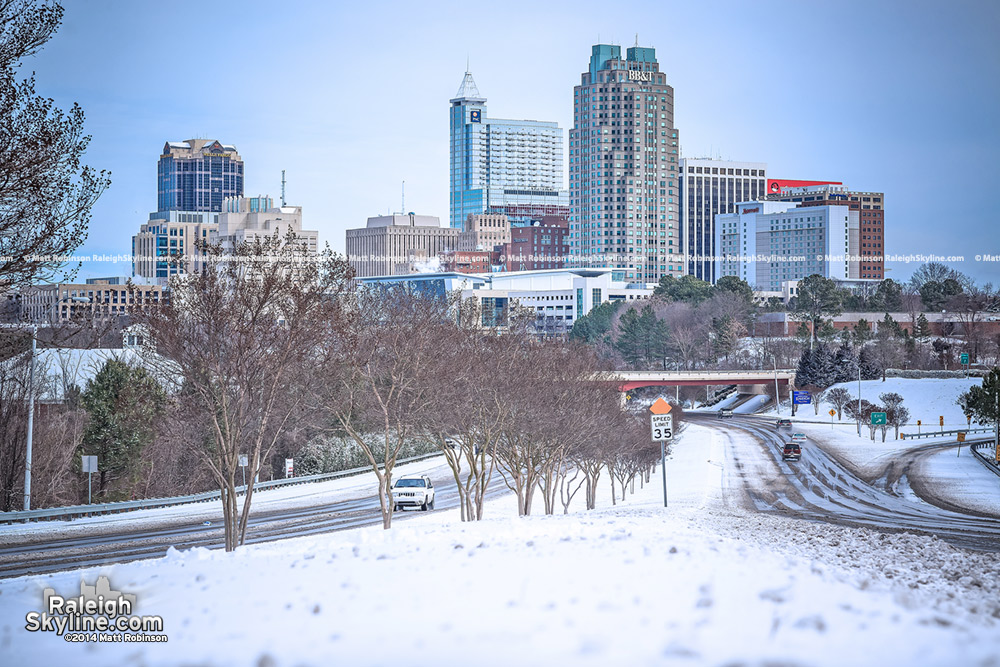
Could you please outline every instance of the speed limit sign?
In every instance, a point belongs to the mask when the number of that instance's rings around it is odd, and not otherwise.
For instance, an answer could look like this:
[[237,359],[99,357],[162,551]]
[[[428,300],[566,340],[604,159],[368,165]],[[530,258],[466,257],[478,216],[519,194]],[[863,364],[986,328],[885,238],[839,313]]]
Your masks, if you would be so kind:
[[651,416],[651,437],[653,441],[660,441],[671,440],[673,431],[672,415],[668,414],[664,415],[659,415],[655,414]]

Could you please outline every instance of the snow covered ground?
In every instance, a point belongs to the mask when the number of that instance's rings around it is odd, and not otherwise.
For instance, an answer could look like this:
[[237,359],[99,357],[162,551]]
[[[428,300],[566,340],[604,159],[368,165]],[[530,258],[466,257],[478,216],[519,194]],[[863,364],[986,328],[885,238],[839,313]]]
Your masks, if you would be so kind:
[[734,471],[724,472],[723,438],[710,429],[690,423],[668,464],[670,507],[664,509],[659,471],[646,486],[613,508],[607,480],[601,485],[598,510],[583,512],[581,497],[568,516],[518,518],[511,496],[489,502],[484,522],[461,524],[454,510],[416,517],[387,531],[370,528],[246,547],[233,554],[198,549],[171,553],[165,558],[84,571],[87,584],[103,573],[115,588],[138,595],[136,613],[162,615],[167,644],[73,644],[50,633],[25,632],[25,614],[40,607],[45,586],[67,595],[79,591],[80,572],[0,581],[0,654],[5,665],[389,665],[661,665],[1000,665],[1000,555],[961,551],[937,539],[907,534],[888,534],[745,512],[724,491]]
[[[22,535],[43,533],[62,538],[103,533],[110,530],[119,530],[124,524],[130,527],[184,525],[206,520],[222,521],[221,501],[214,501],[140,510],[125,513],[81,517],[70,520],[49,521],[20,524],[0,525],[0,545]],[[267,511],[276,511],[336,502],[376,494],[377,482],[371,472],[328,481],[266,489],[254,492],[251,514]],[[442,456],[400,465],[393,468],[393,478],[408,474],[430,474],[449,469]]]

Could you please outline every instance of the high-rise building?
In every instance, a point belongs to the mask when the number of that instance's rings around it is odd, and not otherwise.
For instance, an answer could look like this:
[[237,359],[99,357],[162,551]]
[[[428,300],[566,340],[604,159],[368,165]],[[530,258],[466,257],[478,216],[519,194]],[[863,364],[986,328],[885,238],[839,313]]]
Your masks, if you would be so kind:
[[593,46],[588,70],[581,75],[581,83],[574,88],[574,126],[570,133],[570,251],[573,261],[584,266],[608,266],[623,269],[627,281],[656,282],[664,275],[682,276],[685,269],[681,236],[678,171],[678,132],[674,125],[674,94],[656,59],[653,47],[629,47],[623,60],[620,46],[600,44]]
[[243,197],[244,185],[244,164],[235,147],[215,140],[192,139],[182,142],[166,142],[159,158],[157,172],[157,211],[150,214],[147,222],[141,225],[139,233],[132,237],[133,275],[154,280],[166,285],[169,277],[200,269],[202,254],[196,243],[206,242],[218,228],[218,216],[227,197]]
[[884,193],[853,191],[840,184],[817,184],[815,185],[779,188],[778,194],[771,194],[768,198],[775,201],[794,202],[803,207],[814,206],[847,205],[850,210],[858,213],[860,230],[858,277],[862,279],[884,280]]
[[752,201],[737,204],[733,213],[719,214],[715,220],[717,254],[715,272],[716,277],[732,275],[741,278],[759,291],[780,292],[789,283],[816,274],[842,282],[855,281],[861,279],[857,260],[859,241],[859,215],[842,202],[838,204],[807,207],[790,202],[766,201]]
[[442,227],[438,217],[410,214],[403,215],[397,214],[368,218],[366,228],[346,230],[346,253],[349,262],[355,270],[357,278],[380,276],[404,275],[415,271],[438,270],[442,262],[442,256],[457,249],[460,230],[452,227]]
[[151,213],[147,222],[141,225],[139,233],[132,237],[133,275],[155,280],[164,285],[170,277],[200,270],[204,256],[198,246],[199,242],[208,242],[214,232],[218,230],[218,213],[204,212],[163,211]]
[[734,212],[736,203],[761,199],[766,195],[766,164],[758,162],[741,162],[707,159],[682,158],[680,162],[680,184],[681,218],[683,222],[683,238],[686,249],[687,272],[704,281],[715,282],[714,267],[715,245],[715,215]]
[[159,160],[157,185],[158,195],[157,211],[221,212],[223,201],[229,197],[242,197],[244,190],[244,166],[235,146],[222,144],[218,140],[190,139],[182,142],[166,142]]
[[455,98],[450,100],[450,226],[461,229],[470,214],[490,213],[507,215],[512,225],[519,225],[546,215],[564,215],[568,213],[568,193],[563,188],[563,130],[554,122],[495,119],[487,117],[486,98],[482,97],[470,72],[466,72]]

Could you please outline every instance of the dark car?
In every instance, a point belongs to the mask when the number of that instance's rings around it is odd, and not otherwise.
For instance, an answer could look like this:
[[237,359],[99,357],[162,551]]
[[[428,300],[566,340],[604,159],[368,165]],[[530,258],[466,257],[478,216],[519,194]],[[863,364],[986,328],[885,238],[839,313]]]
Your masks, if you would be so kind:
[[801,449],[798,443],[787,443],[784,447],[782,454],[782,460],[793,460],[798,461],[801,456]]
[[790,419],[778,419],[776,426],[779,428],[792,428],[792,423]]
[[718,410],[718,418],[726,418],[733,417],[734,414],[732,409],[725,408]]

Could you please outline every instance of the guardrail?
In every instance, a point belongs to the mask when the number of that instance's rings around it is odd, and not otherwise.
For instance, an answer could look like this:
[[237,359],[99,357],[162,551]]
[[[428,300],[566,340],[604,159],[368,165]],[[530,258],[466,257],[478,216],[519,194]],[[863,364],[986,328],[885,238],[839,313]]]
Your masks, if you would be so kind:
[[[221,491],[211,491],[183,496],[70,506],[23,511],[0,512],[0,523],[10,523],[35,520],[49,520],[123,512],[213,501],[221,499]],[[365,473],[372,470],[371,465],[362,467],[329,473],[260,482],[254,483],[254,492],[288,486],[326,481]],[[398,460],[395,465],[424,460],[442,455],[440,451]],[[242,485],[236,488],[237,495],[245,495],[246,487]]]
[[931,432],[912,434],[900,433],[901,439],[916,439],[934,437],[941,437],[949,435],[956,435],[959,433],[991,433],[995,429],[991,427],[972,427],[952,430]]
[[1000,476],[1000,465],[997,464],[996,460],[984,456],[979,450],[995,443],[991,441],[980,442],[970,443],[970,449],[975,457],[990,470],[999,476]]

